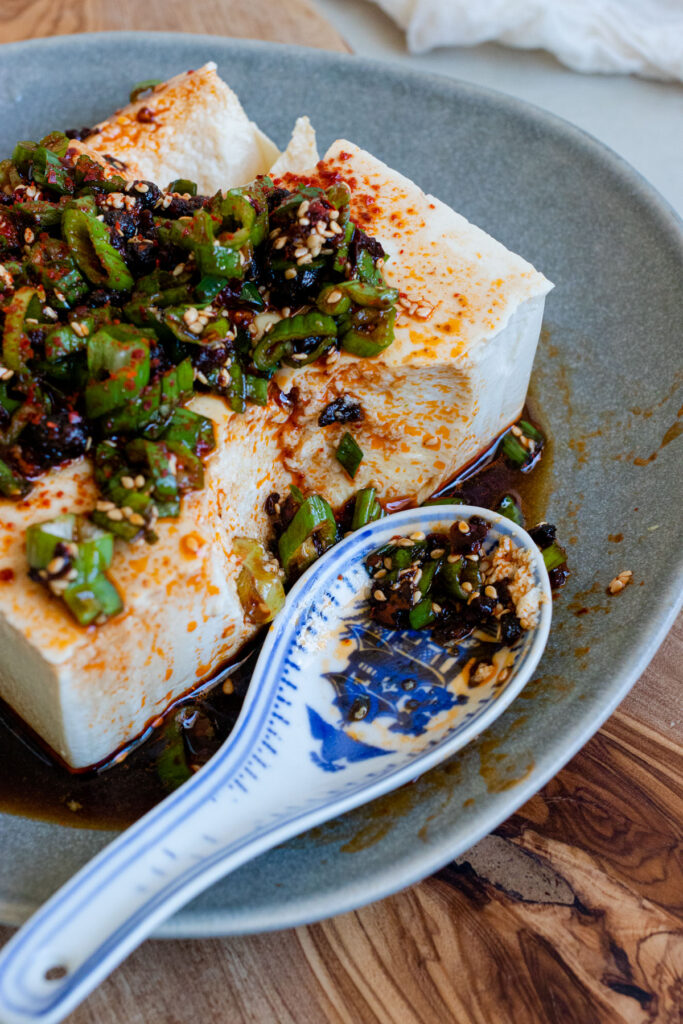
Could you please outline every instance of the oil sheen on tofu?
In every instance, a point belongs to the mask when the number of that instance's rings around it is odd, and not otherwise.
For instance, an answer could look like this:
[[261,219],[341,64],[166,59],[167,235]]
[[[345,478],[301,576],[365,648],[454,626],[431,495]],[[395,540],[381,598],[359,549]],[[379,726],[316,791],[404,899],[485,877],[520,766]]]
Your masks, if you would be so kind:
[[[26,527],[64,512],[89,512],[97,497],[87,458],[44,476],[25,500],[0,504],[0,695],[69,766],[78,769],[99,763],[135,737],[173,701],[208,677],[255,633],[257,627],[246,621],[236,590],[239,560],[233,549],[234,538],[245,535],[267,543],[270,529],[263,502],[272,490],[284,494],[292,481],[325,495],[335,507],[372,482],[383,501],[405,497],[417,503],[450,478],[517,418],[524,402],[539,333],[545,297],[552,285],[533,267],[414,184],[350,142],[340,140],[306,177],[314,183],[338,175],[352,188],[352,217],[382,244],[390,257],[383,271],[388,284],[401,290],[394,343],[376,358],[363,360],[343,352],[298,370],[280,370],[275,379],[284,392],[296,385],[300,398],[290,413],[274,402],[235,415],[219,397],[195,397],[190,407],[214,420],[217,446],[207,463],[205,489],[185,495],[179,519],[159,521],[157,544],[117,542],[110,575],[125,599],[125,612],[100,626],[78,627],[64,606],[28,577],[24,545]],[[321,409],[343,394],[361,404],[364,418],[352,430],[365,456],[353,482],[334,457],[345,424],[317,425]],[[152,134],[149,125],[131,144],[111,131],[106,139],[107,153],[147,173]],[[300,173],[316,148],[308,123],[297,126],[293,148],[275,169],[275,174]],[[265,155],[256,129],[243,156],[244,167],[271,165],[278,152]],[[175,174],[198,178],[194,169],[165,157],[155,167],[163,185]],[[205,192],[236,184],[209,176],[199,184]],[[221,176],[225,168],[218,159],[212,174]]]

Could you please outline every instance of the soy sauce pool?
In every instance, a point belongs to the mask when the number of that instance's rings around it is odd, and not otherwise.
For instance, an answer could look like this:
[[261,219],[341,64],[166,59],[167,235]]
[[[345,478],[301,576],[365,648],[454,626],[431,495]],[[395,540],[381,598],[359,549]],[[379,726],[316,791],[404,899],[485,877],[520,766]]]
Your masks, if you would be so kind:
[[[130,751],[123,761],[100,771],[75,774],[56,764],[27,733],[22,723],[0,701],[0,811],[46,820],[69,826],[108,829],[126,828],[169,794],[193,766],[200,767],[227,738],[239,714],[253,666],[253,658],[230,678],[225,690],[220,686],[206,688],[177,703],[168,713],[163,726],[155,730],[146,741]],[[542,521],[551,489],[552,445],[547,440],[541,460],[529,473],[512,470],[502,457],[495,455],[495,446],[440,492],[438,496],[459,495],[468,503],[494,508],[505,494],[511,494],[522,507],[528,527]],[[525,418],[539,419],[526,411]]]

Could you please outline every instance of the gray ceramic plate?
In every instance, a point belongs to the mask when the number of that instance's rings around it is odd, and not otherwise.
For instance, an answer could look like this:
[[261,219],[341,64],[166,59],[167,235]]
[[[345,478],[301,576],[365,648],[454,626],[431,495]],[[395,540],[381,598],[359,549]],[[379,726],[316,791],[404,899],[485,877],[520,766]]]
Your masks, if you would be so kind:
[[[130,84],[151,77],[163,78],[213,59],[259,125],[283,146],[297,114],[308,113],[318,130],[321,151],[339,135],[357,142],[431,191],[543,270],[557,284],[547,303],[547,321],[534,372],[533,390],[554,433],[548,472],[549,515],[568,541],[574,575],[556,607],[551,641],[536,678],[491,729],[455,759],[405,789],[269,853],[202,895],[163,928],[166,936],[251,932],[310,922],[376,900],[431,873],[486,834],[548,780],[600,726],[646,666],[675,616],[682,573],[671,556],[680,549],[680,478],[677,473],[675,369],[680,365],[683,258],[680,224],[662,199],[631,169],[601,145],[569,125],[523,103],[467,85],[352,58],[308,50],[171,34],[115,34],[56,38],[0,48],[0,152],[3,156],[17,138],[37,138],[51,128],[91,124],[125,101]],[[0,816],[0,920],[17,923],[107,841],[108,833],[64,828],[17,817]],[[617,599],[606,597],[605,585],[622,568],[632,568],[636,582]]]

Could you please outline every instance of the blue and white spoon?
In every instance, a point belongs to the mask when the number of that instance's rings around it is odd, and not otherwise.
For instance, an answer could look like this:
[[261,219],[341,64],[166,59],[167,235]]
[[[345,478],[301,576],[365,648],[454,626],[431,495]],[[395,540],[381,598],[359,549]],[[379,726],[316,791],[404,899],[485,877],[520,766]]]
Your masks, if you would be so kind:
[[[199,772],[89,862],[24,925],[0,953],[0,1021],[4,1024],[57,1024],[87,996],[160,922],[218,879],[285,840],[409,782],[459,750],[494,721],[517,696],[537,666],[548,637],[552,611],[549,583],[541,554],[529,535],[513,522],[479,507],[442,505],[396,513],[355,532],[319,559],[294,586],[263,645],[240,717],[225,744]],[[468,685],[468,643],[451,653],[434,643],[427,632],[394,631],[372,622],[362,611],[371,584],[363,563],[369,554],[398,534],[447,532],[453,522],[477,514],[492,523],[484,548],[489,551],[504,535],[531,553],[534,578],[543,595],[538,626],[493,660],[495,672],[478,687]]]

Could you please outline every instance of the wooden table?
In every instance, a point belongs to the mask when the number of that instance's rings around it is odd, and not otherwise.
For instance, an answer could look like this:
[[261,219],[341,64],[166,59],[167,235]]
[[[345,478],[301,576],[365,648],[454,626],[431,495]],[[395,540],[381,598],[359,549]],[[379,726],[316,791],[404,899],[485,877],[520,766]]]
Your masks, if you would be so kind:
[[[683,815],[680,682],[683,647],[683,620],[679,620],[643,677],[603,728],[555,779],[490,836],[432,878],[388,900],[316,925],[248,938],[146,943],[68,1020],[73,1024],[427,1024],[636,1024],[681,1021],[683,1014],[683,875],[679,858]],[[71,32],[135,28],[205,32],[347,50],[340,36],[303,0],[40,0],[4,0],[0,13],[0,41]],[[10,931],[0,928],[0,945]]]

